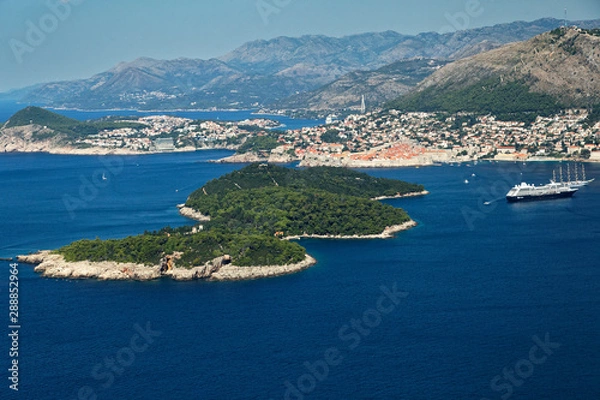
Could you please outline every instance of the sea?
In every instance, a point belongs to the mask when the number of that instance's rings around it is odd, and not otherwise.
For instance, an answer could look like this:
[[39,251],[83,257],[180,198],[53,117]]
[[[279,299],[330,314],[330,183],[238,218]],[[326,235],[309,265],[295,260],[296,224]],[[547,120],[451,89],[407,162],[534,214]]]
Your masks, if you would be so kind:
[[[0,398],[41,400],[110,399],[476,399],[587,399],[600,399],[600,183],[598,179],[568,199],[509,204],[503,197],[511,186],[521,181],[545,183],[559,163],[504,163],[480,162],[430,167],[363,170],[375,176],[401,179],[426,185],[428,196],[384,201],[406,210],[419,225],[388,240],[300,240],[319,263],[305,271],[278,278],[236,282],[109,282],[49,279],[38,276],[30,265],[0,261],[0,307],[4,309],[2,321]],[[170,226],[175,227],[194,223],[178,215],[177,208],[196,187],[242,166],[209,162],[232,153],[212,150],[191,153],[101,157],[36,154],[0,154],[0,257],[7,258],[44,249],[54,249],[81,238],[120,238]],[[18,280],[18,320],[10,321],[9,279]],[[600,178],[600,164],[586,164],[587,176]],[[9,387],[14,384],[14,361],[18,361],[18,393]]]

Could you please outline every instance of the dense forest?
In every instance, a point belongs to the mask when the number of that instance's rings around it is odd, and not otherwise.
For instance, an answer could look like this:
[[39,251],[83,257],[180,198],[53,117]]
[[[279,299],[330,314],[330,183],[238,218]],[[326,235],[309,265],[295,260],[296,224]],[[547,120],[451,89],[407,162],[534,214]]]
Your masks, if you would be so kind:
[[364,173],[343,168],[329,167],[316,167],[305,169],[291,169],[269,164],[253,164],[211,181],[190,195],[186,205],[209,215],[217,204],[219,196],[223,196],[229,192],[266,187],[286,187],[299,190],[310,189],[320,190],[335,194],[359,197],[368,199],[383,196],[392,196],[424,191],[424,186],[393,179],[376,178]]
[[211,221],[205,224],[202,232],[192,233],[192,226],[176,229],[166,228],[160,231],[118,240],[84,240],[73,243],[58,250],[68,261],[106,261],[129,262],[156,265],[164,255],[181,253],[176,265],[183,267],[198,266],[219,256],[230,255],[237,266],[251,266],[295,263],[304,259],[306,252],[299,244],[279,239],[283,237],[306,234],[329,235],[356,235],[379,234],[388,226],[399,225],[410,220],[409,216],[401,209],[375,201],[369,198],[423,191],[423,186],[395,180],[370,177],[366,174],[340,168],[324,167],[302,170],[291,169],[265,164],[254,164],[209,182],[189,196],[187,205],[211,217]]
[[403,210],[364,198],[337,194],[311,189],[298,190],[284,187],[265,187],[254,189],[233,191],[210,202],[208,211],[214,216],[209,226],[224,227],[239,234],[244,232],[271,235],[281,231],[285,236],[305,234],[332,235],[344,235],[379,234],[388,226],[401,224],[411,220]]
[[170,232],[169,228],[158,232],[148,233],[117,240],[81,240],[61,248],[58,252],[64,256],[66,260],[71,262],[88,260],[95,262],[105,261],[128,262],[151,265],[157,265],[165,254],[182,253],[181,258],[175,262],[180,267],[188,267],[199,266],[213,259],[227,254],[232,256],[236,265],[243,266],[272,265],[279,265],[298,262],[304,260],[306,250],[295,242],[283,241],[271,236],[264,235],[236,234],[226,231],[217,229],[196,233],[177,231]]
[[264,152],[268,154],[272,150],[279,146],[276,135],[271,133],[258,136],[254,136],[248,137],[244,143],[237,149],[237,154],[244,154],[250,152],[258,152],[256,153]]
[[495,115],[502,120],[514,120],[529,123],[534,122],[537,116],[548,116],[558,113],[564,108],[556,99],[549,95],[531,92],[527,84],[519,81],[503,82],[498,78],[490,78],[462,89],[456,90],[428,88],[420,92],[402,97],[387,104],[387,108],[400,110],[406,112],[416,111],[431,112],[447,112],[451,113],[468,112],[481,115],[490,114]]

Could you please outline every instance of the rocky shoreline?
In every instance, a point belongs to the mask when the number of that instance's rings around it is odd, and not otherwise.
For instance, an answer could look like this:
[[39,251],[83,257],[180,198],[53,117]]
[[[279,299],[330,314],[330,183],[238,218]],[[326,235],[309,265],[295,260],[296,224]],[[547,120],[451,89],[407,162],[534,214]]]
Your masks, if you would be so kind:
[[[67,262],[62,255],[51,251],[41,251],[34,254],[18,256],[17,261],[26,264],[35,265],[34,271],[47,278],[64,279],[93,279],[103,281],[150,281],[165,278],[181,281],[203,280],[208,281],[230,281],[249,280],[282,276],[302,271],[316,264],[317,260],[307,254],[304,260],[296,264],[243,267],[225,263],[223,257],[218,257],[200,266],[192,268],[177,268],[161,273],[161,265],[148,266],[134,263],[120,263],[107,261],[101,262],[82,261],[76,262]],[[384,239],[391,238],[397,233],[411,228],[417,225],[416,221],[411,220],[402,224],[386,227],[382,233],[365,235],[300,235],[285,237],[284,240],[295,240],[305,238],[334,239]]]
[[176,268],[161,274],[159,265],[149,266],[134,263],[94,262],[85,261],[77,262],[67,262],[62,255],[47,251],[42,251],[35,254],[17,257],[18,261],[22,263],[36,265],[33,271],[40,273],[43,277],[61,279],[93,279],[105,281],[150,281],[162,278],[168,278],[179,281],[205,280],[210,281],[232,281],[256,279],[281,276],[302,271],[316,264],[316,260],[307,254],[304,260],[296,264],[252,267],[241,267],[229,264],[224,265],[222,256],[208,262],[202,266],[189,269],[183,268]]
[[267,157],[262,156],[257,154],[253,152],[241,154],[236,154],[216,160],[215,163],[253,163],[262,162],[279,164],[284,163],[290,163],[296,161],[300,161],[295,157],[284,154],[277,155],[275,154],[271,154]]
[[[71,144],[67,137],[63,134],[57,134],[51,138],[42,140],[36,139],[36,136],[47,135],[51,135],[55,133],[53,130],[39,125],[30,125],[3,129],[0,124],[0,153],[44,153],[60,155],[102,156],[109,155],[119,155],[124,156],[158,154],[166,152],[153,149],[141,150],[128,148],[106,147],[95,146],[89,147],[78,147]],[[191,146],[176,148],[167,152],[174,153],[184,153],[205,150],[236,150],[237,146],[207,146],[197,147]]]
[[415,192],[404,194],[399,194],[392,196],[383,196],[372,198],[370,199],[375,201],[382,200],[392,199],[403,198],[415,197],[424,196],[430,194],[430,192],[426,190],[424,190],[420,192]]
[[302,271],[316,264],[318,262],[313,257],[307,254],[304,260],[296,264],[250,267],[239,267],[232,265],[227,265],[223,266],[211,276],[209,280],[214,281],[228,281],[249,280],[276,277],[291,274]]
[[202,222],[207,222],[211,220],[210,216],[207,216],[197,211],[190,207],[186,207],[185,204],[179,204],[181,205],[177,205],[180,214],[185,217],[190,218],[190,219]]
[[413,227],[417,226],[417,224],[413,219],[402,224],[386,227],[383,232],[379,234],[357,235],[326,235],[308,234],[289,236],[285,237],[284,240],[296,240],[304,238],[332,239],[386,239],[391,238],[398,232],[407,230]]

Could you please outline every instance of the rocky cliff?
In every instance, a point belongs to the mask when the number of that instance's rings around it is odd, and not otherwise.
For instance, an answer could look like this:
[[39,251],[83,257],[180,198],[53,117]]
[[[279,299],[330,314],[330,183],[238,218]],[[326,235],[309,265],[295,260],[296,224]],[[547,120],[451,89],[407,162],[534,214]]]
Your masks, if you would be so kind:
[[255,279],[273,277],[299,272],[316,264],[316,260],[309,255],[299,263],[287,265],[278,265],[254,267],[240,267],[223,262],[223,257],[216,258],[201,266],[189,269],[181,268],[175,268],[164,273],[160,273],[160,266],[148,266],[130,263],[96,262],[83,261],[79,262],[68,262],[60,255],[46,250],[35,254],[17,257],[19,262],[36,265],[35,271],[45,277],[61,279],[89,279],[119,281],[129,280],[142,281],[148,281],[163,278],[168,278],[180,281],[202,280],[219,281],[229,281]]

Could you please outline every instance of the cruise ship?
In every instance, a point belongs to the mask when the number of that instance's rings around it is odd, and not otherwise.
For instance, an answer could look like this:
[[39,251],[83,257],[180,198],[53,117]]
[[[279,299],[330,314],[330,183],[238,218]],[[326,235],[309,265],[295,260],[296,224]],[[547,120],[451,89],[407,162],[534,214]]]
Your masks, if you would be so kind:
[[552,180],[549,184],[537,186],[523,182],[519,185],[514,186],[507,194],[506,198],[508,202],[513,202],[533,200],[539,200],[559,198],[571,197],[578,189],[562,183],[557,183]]

